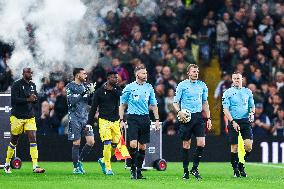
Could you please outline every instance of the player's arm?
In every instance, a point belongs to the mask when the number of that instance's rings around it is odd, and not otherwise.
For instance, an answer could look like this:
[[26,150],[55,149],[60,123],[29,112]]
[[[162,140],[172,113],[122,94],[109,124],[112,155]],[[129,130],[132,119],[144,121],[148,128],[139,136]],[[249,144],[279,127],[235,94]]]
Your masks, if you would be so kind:
[[179,84],[176,89],[176,93],[174,97],[174,101],[173,105],[174,109],[177,113],[180,118],[180,121],[185,122],[186,122],[186,114],[185,114],[181,111],[179,110],[181,110],[180,103],[182,95],[182,89],[181,84]]
[[128,86],[126,86],[122,92],[122,95],[120,97],[120,101],[119,112],[120,122],[123,122],[124,117],[124,113],[127,107],[128,102],[131,92],[130,87]]
[[94,120],[95,114],[99,105],[99,90],[97,90],[94,94],[91,107],[90,111],[88,115],[88,119],[87,124],[90,125],[94,125],[95,119]]
[[34,89],[35,101],[33,101],[34,105],[36,103],[38,103],[38,94],[36,89],[36,85],[34,83],[33,85]]
[[20,89],[19,83],[14,83],[16,84],[12,85],[11,92],[11,97],[12,101],[16,103],[17,104],[27,104],[28,102],[28,98],[25,97],[27,96],[22,97],[24,96],[20,96],[20,92],[21,88]]
[[202,110],[205,112],[206,116],[207,119],[211,120],[210,113],[209,105],[208,100],[208,89],[206,85],[205,85],[203,90],[202,97]]
[[206,85],[204,83],[204,86],[202,96],[202,110],[205,112],[207,121],[206,124],[208,125],[206,125],[209,131],[210,130],[211,130],[212,125],[211,121],[210,112],[208,100],[208,89]]
[[153,107],[153,111],[155,119],[155,129],[158,130],[160,129],[159,114],[158,110],[157,101],[155,97],[155,95],[153,87],[151,85],[150,94],[149,101],[151,106]]
[[75,93],[74,88],[73,90],[72,86],[67,86],[66,88],[67,98],[68,104],[72,106],[76,106],[77,103],[83,99],[83,96],[80,94]]
[[232,122],[232,124],[234,128],[237,132],[240,130],[239,125],[234,121],[232,116],[229,110],[230,105],[230,101],[228,91],[224,91],[226,92],[224,93],[222,99],[223,111],[225,116],[228,120],[231,124]]

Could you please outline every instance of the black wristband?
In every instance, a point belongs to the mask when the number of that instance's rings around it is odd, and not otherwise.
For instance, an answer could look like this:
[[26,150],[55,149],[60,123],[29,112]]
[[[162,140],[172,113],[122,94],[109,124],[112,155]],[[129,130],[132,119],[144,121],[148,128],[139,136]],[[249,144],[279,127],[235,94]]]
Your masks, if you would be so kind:
[[159,121],[159,119],[155,119],[155,121]]
[[210,116],[209,118],[206,118],[206,120],[212,120]]
[[120,122],[125,120],[121,119],[120,118]]

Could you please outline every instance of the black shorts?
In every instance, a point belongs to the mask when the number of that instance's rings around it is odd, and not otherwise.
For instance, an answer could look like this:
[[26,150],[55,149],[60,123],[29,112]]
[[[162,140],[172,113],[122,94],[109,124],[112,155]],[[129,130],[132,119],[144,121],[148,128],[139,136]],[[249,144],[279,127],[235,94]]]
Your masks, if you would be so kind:
[[180,121],[180,128],[178,132],[178,134],[181,138],[181,139],[186,141],[190,140],[192,135],[193,135],[196,137],[205,137],[205,122],[201,112],[197,112],[199,113],[193,113],[191,114],[191,118],[190,122],[186,123],[181,123]]
[[[251,124],[250,124],[248,119],[237,119],[239,120],[234,119],[239,125],[240,129],[240,132],[242,136],[243,140],[248,139],[252,140],[253,138],[253,136]],[[228,135],[230,144],[238,144],[238,138],[239,132],[236,131],[233,127],[231,123],[229,123],[228,128]]]
[[68,137],[68,141],[69,140],[73,141],[81,139],[82,136],[94,136],[93,129],[88,127],[86,127],[86,122],[84,122],[77,120],[71,120],[73,121],[69,121]]
[[128,124],[127,133],[127,140],[129,141],[136,140],[141,144],[145,144],[150,142],[150,131],[151,121],[149,117],[149,115],[137,115],[129,114],[127,117],[127,126]]

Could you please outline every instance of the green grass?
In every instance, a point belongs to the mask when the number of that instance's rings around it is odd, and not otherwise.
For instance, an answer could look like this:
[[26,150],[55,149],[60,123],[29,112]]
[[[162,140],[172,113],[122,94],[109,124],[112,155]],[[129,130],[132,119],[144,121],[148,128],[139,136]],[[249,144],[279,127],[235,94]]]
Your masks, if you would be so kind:
[[258,164],[247,164],[246,169],[249,177],[245,178],[232,178],[232,171],[229,163],[201,163],[200,168],[200,172],[203,178],[203,181],[197,181],[191,176],[189,180],[182,180],[182,163],[169,163],[167,171],[161,172],[154,170],[149,170],[142,173],[148,180],[131,180],[130,178],[129,171],[124,169],[124,163],[113,163],[112,165],[115,175],[113,176],[107,176],[103,175],[98,164],[99,163],[84,163],[84,166],[87,173],[86,175],[72,175],[72,164],[69,162],[62,163],[56,162],[42,162],[40,165],[46,169],[46,173],[42,174],[33,174],[31,171],[31,163],[25,162],[20,170],[13,170],[13,174],[5,174],[1,169],[0,178],[0,189],[31,189],[35,188],[40,189],[52,189],[56,188],[65,189],[75,188],[80,189],[109,189],[113,188],[118,189],[142,189],[146,188],[163,189],[169,188],[174,189],[196,188],[201,189],[217,188],[220,189],[247,189],[279,189],[284,189],[284,165],[271,166],[262,166]]

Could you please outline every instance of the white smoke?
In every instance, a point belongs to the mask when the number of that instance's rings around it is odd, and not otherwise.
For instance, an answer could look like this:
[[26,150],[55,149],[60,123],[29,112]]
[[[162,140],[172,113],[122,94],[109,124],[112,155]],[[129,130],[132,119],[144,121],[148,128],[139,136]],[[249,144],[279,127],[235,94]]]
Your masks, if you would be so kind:
[[[50,71],[55,71],[59,70],[64,72],[64,68],[69,67],[90,67],[96,64],[97,60],[96,40],[98,27],[97,18],[94,14],[95,10],[90,7],[91,3],[96,4],[99,9],[104,6],[104,2],[91,1],[69,0],[0,0],[0,40],[13,45],[14,49],[9,65],[13,72],[15,78],[19,78],[22,72],[21,71],[24,67],[29,66],[34,70],[34,81],[38,84],[41,77],[48,75]],[[30,37],[26,29],[29,23],[34,29],[34,37]],[[33,47],[32,52],[30,47]],[[90,20],[91,16],[93,20]]]

